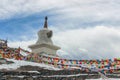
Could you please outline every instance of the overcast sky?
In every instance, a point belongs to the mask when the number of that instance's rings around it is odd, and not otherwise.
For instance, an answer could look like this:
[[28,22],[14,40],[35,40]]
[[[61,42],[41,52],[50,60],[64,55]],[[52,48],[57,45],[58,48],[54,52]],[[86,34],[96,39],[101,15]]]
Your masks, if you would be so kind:
[[3,39],[8,39],[9,46],[14,47],[19,47],[19,46],[25,49],[28,49],[27,46],[35,43],[37,39],[37,32],[41,29],[43,28],[44,17],[48,15],[48,19],[49,29],[53,30],[54,34],[52,39],[54,42],[54,44],[59,46],[62,48],[56,53],[60,56],[64,58],[81,59],[93,59],[110,58],[119,57],[120,55],[120,0],[0,0],[0,38]]

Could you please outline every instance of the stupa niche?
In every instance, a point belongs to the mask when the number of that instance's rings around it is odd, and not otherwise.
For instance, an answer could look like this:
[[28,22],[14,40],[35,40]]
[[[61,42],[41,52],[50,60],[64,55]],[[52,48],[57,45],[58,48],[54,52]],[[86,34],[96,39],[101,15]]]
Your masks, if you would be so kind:
[[47,55],[51,55],[56,56],[56,52],[59,48],[60,50],[60,47],[54,45],[51,39],[52,38],[52,34],[53,34],[52,30],[49,30],[48,27],[47,21],[47,17],[45,17],[44,28],[39,31],[38,34],[38,39],[36,43],[37,44],[31,45],[29,47],[32,51],[34,53],[44,53],[42,52],[49,54]]

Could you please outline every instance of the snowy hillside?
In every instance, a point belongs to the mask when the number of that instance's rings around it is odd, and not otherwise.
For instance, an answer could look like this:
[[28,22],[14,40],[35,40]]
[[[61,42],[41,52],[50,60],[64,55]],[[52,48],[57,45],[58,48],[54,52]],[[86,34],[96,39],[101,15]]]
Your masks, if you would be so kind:
[[0,69],[4,69],[11,70],[11,69],[14,70],[22,66],[28,66],[26,65],[35,66],[42,67],[42,68],[50,70],[61,70],[57,68],[54,68],[56,67],[46,65],[41,63],[37,63],[25,61],[20,60],[8,59],[7,60],[7,61],[11,61],[15,63],[9,64],[4,64],[0,65]]
[[[0,65],[0,69],[8,70],[7,73],[8,75],[9,73],[12,74],[12,78],[11,76],[12,79],[17,76],[17,78],[21,78],[21,79],[25,78],[26,74],[29,78],[29,74],[32,74],[34,77],[34,75],[38,76],[35,78],[40,78],[39,75],[44,76],[41,78],[43,78],[47,77],[48,79],[51,78],[51,79],[54,78],[58,78],[56,77],[60,78],[64,78],[62,77],[67,78],[78,77],[83,75],[86,76],[89,74],[85,73],[82,73],[77,70],[77,72],[75,71],[74,73],[72,70],[72,73],[69,69],[68,71],[62,70],[62,71],[58,68],[56,68],[52,66],[46,65],[42,63],[38,63],[25,61],[19,60],[9,59],[5,59],[8,61],[14,62],[15,63],[7,64],[2,64]],[[25,65],[26,66],[31,66],[29,67],[33,66],[30,71],[27,71],[27,73],[24,73],[26,69]],[[102,80],[102,78],[98,79],[85,79],[88,80]],[[20,74],[16,74],[19,72],[15,72],[19,70],[22,69],[21,71],[23,71],[18,73]],[[109,80],[120,80],[120,79],[112,79],[114,78],[110,79],[109,77]],[[42,69],[43,70],[37,70],[36,68],[38,67]],[[90,73],[89,76],[92,75],[92,77],[95,73],[91,74]],[[19,77],[19,76],[23,76],[24,77]],[[46,71],[49,70],[51,71]],[[54,72],[55,71],[57,72]]]

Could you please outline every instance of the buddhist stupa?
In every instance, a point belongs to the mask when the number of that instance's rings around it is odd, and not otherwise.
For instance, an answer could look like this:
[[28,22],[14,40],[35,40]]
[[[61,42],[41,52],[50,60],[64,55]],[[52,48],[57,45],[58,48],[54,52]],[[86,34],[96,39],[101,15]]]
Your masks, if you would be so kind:
[[38,33],[38,39],[36,43],[32,45],[29,46],[29,48],[33,51],[31,52],[39,54],[42,53],[47,53],[45,54],[56,56],[56,51],[60,49],[61,48],[53,44],[53,41],[51,39],[53,34],[52,30],[50,30],[49,31],[47,22],[48,18],[46,17],[45,16],[45,20],[43,29],[39,30]]

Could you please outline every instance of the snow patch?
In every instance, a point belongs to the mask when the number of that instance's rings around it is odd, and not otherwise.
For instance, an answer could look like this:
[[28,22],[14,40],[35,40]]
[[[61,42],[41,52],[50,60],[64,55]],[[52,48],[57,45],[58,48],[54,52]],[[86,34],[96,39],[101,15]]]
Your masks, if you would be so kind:
[[58,68],[56,68],[52,66],[46,65],[42,63],[38,63],[25,61],[20,60],[8,59],[6,60],[9,61],[13,61],[15,63],[11,64],[4,64],[0,65],[0,69],[3,69],[12,70],[10,69],[14,70],[20,67],[21,66],[28,66],[26,65],[35,66],[42,67],[42,68],[50,70],[61,70]]

